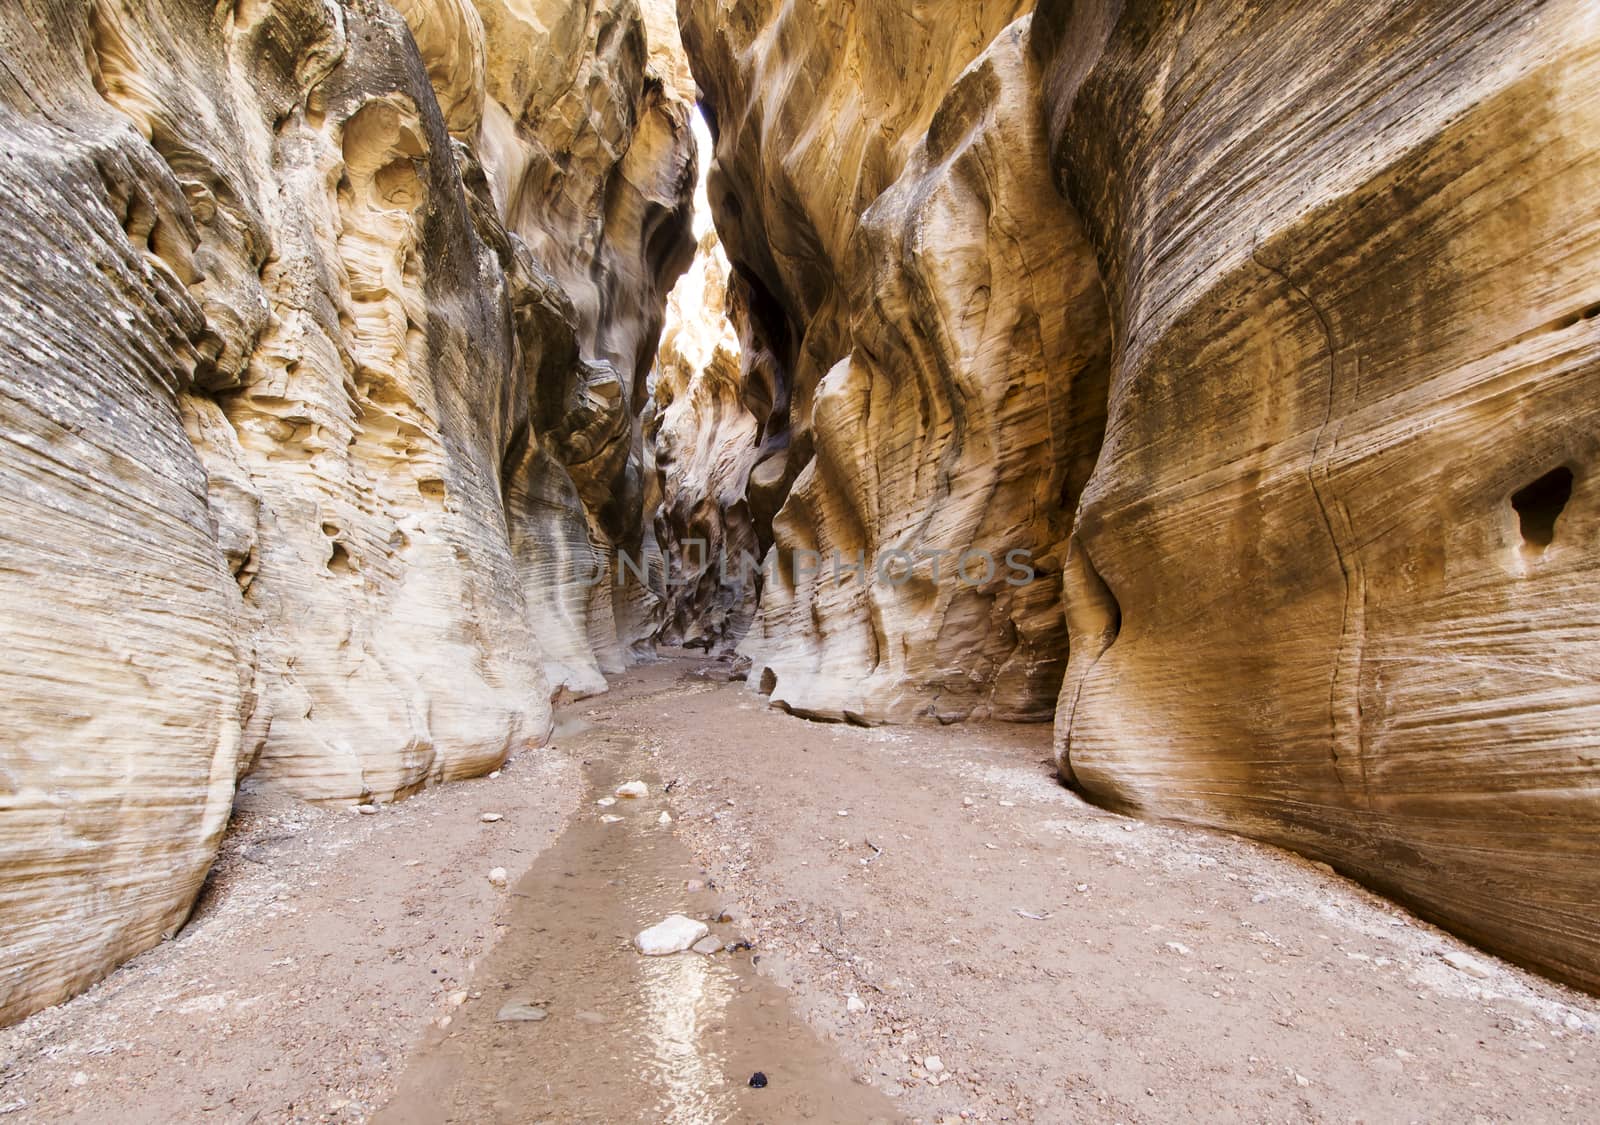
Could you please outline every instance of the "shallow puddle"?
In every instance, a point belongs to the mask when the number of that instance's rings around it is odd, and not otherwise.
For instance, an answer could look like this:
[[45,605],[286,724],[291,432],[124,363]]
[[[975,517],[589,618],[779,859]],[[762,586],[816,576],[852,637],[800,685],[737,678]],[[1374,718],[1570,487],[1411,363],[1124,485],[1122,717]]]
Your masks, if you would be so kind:
[[[886,1122],[897,1120],[892,1103],[879,1092],[853,1082],[840,1058],[791,1013],[784,990],[757,974],[749,951],[643,957],[632,946],[633,935],[673,913],[709,919],[723,906],[715,889],[690,893],[685,884],[699,875],[686,848],[658,818],[669,802],[631,738],[594,729],[565,745],[584,754],[590,793],[571,826],[515,888],[509,928],[481,965],[470,986],[478,995],[456,1011],[449,1029],[432,1032],[402,1078],[394,1101],[373,1120],[390,1125],[448,1122],[667,1122],[684,1125],[718,1122]],[[595,803],[626,780],[647,780],[651,796],[603,807]],[[511,1001],[536,1006],[548,1014],[538,1022],[497,1022],[496,1015]],[[730,943],[740,936],[732,926],[711,923],[712,933]],[[765,1089],[748,1085],[757,1070],[768,1078]]]

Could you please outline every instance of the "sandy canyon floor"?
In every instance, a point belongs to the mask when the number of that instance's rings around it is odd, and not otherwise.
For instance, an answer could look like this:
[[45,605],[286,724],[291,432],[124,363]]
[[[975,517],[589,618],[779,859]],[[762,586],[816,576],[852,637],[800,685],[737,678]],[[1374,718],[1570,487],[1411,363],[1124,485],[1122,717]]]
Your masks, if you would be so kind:
[[[608,695],[568,706],[553,747],[518,757],[495,777],[441,788],[367,816],[244,793],[213,878],[190,925],[77,999],[0,1032],[0,1120],[96,1122],[457,1121],[1169,1121],[1200,1116],[1279,1121],[1580,1121],[1600,1103],[1600,1003],[1493,960],[1325,870],[1276,850],[1219,835],[1123,819],[1083,803],[1053,779],[1047,727],[979,726],[873,730],[814,724],[775,711],[709,661],[682,658],[634,670]],[[631,948],[632,934],[673,911],[711,919],[716,937],[751,948],[646,960]],[[621,780],[645,780],[649,797],[599,805]],[[501,1022],[507,1003],[542,1007],[542,1021]]]

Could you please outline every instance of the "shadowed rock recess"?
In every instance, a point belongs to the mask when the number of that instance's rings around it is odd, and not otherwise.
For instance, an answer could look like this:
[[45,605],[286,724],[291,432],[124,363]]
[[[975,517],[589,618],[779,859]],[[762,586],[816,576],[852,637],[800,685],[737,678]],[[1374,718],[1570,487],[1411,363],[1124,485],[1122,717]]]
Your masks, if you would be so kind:
[[[332,804],[383,803],[494,768],[550,737],[552,700],[588,695],[660,642],[720,653],[775,705],[808,717],[865,724],[1053,719],[1061,776],[1108,806],[1267,839],[1328,862],[1498,953],[1600,990],[1600,485],[1600,221],[1600,16],[1587,0],[1242,4],[1120,0],[8,0],[0,25],[0,709],[0,1023],[66,998],[185,923],[241,786]],[[696,102],[711,132],[698,229]],[[647,570],[645,581],[592,581],[622,558]]]
[[742,291],[745,399],[764,427],[748,495],[764,540],[783,552],[864,552],[1029,548],[1040,580],[1021,591],[935,580],[927,559],[900,588],[833,583],[780,566],[745,645],[753,683],[793,712],[859,720],[1054,715],[1062,776],[1119,809],[1257,835],[1327,861],[1499,952],[1591,988],[1600,987],[1600,707],[1595,465],[1600,235],[1586,204],[1600,173],[1600,27],[1592,4],[1523,2],[1254,5],[1048,0],[1032,5],[681,0],[689,58],[717,133],[710,197]]

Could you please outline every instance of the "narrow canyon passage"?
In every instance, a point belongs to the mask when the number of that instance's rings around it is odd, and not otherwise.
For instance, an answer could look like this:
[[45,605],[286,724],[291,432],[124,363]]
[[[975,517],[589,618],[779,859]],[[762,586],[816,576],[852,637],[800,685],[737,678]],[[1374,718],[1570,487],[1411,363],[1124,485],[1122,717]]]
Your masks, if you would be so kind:
[[1600,1102],[1600,171],[1600,1],[1476,0],[4,0],[0,17],[0,1122],[1015,1122],[1227,1120],[1587,1120]]
[[[678,658],[634,669],[606,696],[567,706],[552,747],[518,757],[495,778],[443,788],[367,816],[261,808],[235,831],[199,915],[182,934],[72,1002],[0,1032],[7,1098],[27,1102],[29,1120],[167,1122],[173,1119],[455,1121],[910,1121],[1218,1118],[1338,1120],[1582,1120],[1600,1095],[1600,1005],[1467,947],[1387,902],[1290,854],[1220,834],[1133,821],[1079,802],[1052,775],[1045,729],[995,724],[912,730],[819,725],[773,710],[715,660]],[[671,911],[733,918],[710,929],[751,949],[644,960],[630,938]],[[495,1023],[500,1007],[515,1000],[546,1008],[542,1022]],[[621,780],[648,780],[648,799],[594,803]],[[507,868],[507,891],[487,884],[491,864]]]

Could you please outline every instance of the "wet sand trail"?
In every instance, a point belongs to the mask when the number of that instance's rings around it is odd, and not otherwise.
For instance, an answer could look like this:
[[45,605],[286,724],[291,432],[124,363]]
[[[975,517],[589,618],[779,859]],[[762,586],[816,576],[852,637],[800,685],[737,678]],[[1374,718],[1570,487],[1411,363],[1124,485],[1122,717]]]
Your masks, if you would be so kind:
[[[667,1122],[685,1125],[718,1122],[886,1122],[897,1119],[891,1103],[875,1090],[850,1080],[850,1069],[792,1012],[785,992],[754,969],[761,952],[749,948],[645,957],[633,946],[632,936],[674,912],[707,921],[714,935],[731,946],[742,936],[663,814],[669,808],[663,782],[634,732],[578,720],[567,721],[557,734],[569,754],[581,758],[589,792],[570,826],[513,889],[508,931],[480,966],[468,998],[444,1028],[432,1032],[401,1079],[395,1099],[374,1120],[385,1125],[421,1125],[439,1122]],[[651,796],[601,805],[619,784],[645,780]],[[543,1019],[499,1019],[507,1004],[536,1009]],[[753,1089],[749,1080],[761,1071],[767,1086]]]

